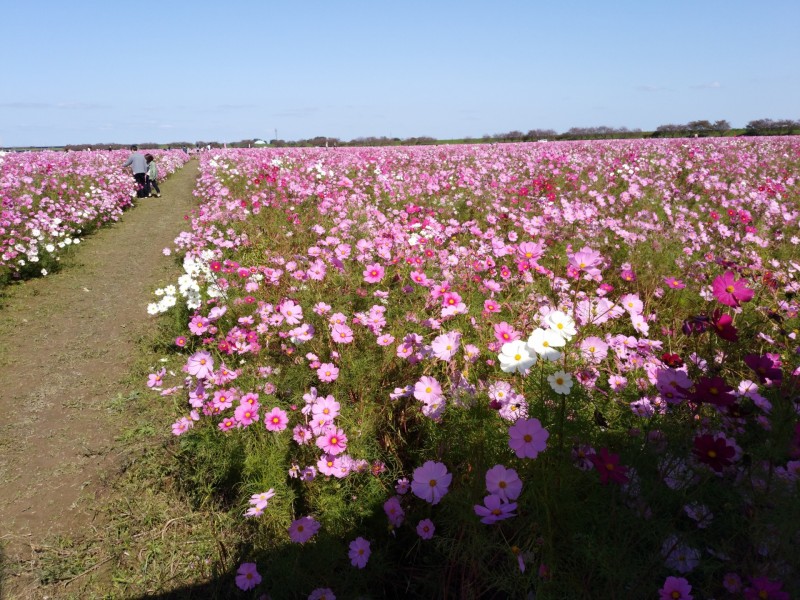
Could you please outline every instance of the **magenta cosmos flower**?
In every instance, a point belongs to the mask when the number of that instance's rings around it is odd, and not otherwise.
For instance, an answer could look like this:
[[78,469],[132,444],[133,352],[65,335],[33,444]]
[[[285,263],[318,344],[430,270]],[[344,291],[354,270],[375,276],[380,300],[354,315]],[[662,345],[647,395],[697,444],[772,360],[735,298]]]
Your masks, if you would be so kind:
[[435,532],[435,526],[433,522],[429,519],[423,519],[417,524],[416,530],[421,539],[427,540],[432,538]]
[[320,527],[320,523],[311,517],[307,516],[296,520],[292,523],[288,529],[288,532],[291,540],[296,543],[304,543],[316,534]]
[[255,563],[242,563],[238,569],[235,581],[238,588],[244,591],[251,590],[261,583],[262,579],[261,575],[257,571],[257,567]]
[[349,551],[348,555],[353,566],[363,569],[366,565],[371,554],[370,546],[370,542],[362,537],[358,537],[349,544]]
[[443,463],[432,461],[427,461],[422,466],[415,469],[413,473],[413,479],[411,485],[413,494],[421,498],[434,505],[438,503],[447,492],[453,476],[448,472],[446,467]]
[[329,455],[338,455],[346,450],[348,438],[343,430],[335,427],[330,427],[325,433],[316,439],[316,445]]
[[712,288],[713,294],[716,300],[725,305],[735,307],[740,305],[741,303],[750,301],[753,297],[754,293],[752,289],[748,288],[742,279],[736,280],[733,272],[728,271],[715,279],[712,284]]
[[308,600],[336,600],[336,596],[330,588],[315,588],[311,593],[308,598]]
[[517,508],[517,503],[510,503],[504,502],[499,495],[491,494],[484,498],[484,505],[474,505],[474,510],[477,515],[481,517],[481,522],[485,524],[493,524],[499,521],[517,516],[513,511]]
[[666,579],[663,586],[659,591],[659,600],[692,600],[693,596],[690,594],[692,587],[685,578],[669,576]]
[[391,525],[398,528],[402,523],[404,519],[404,512],[400,503],[399,497],[393,496],[386,501],[383,506],[386,515]]
[[383,266],[378,263],[376,263],[367,266],[363,272],[364,280],[368,283],[376,283],[382,280],[385,273]]
[[270,412],[265,415],[264,421],[267,430],[272,431],[281,431],[287,428],[288,418],[286,412],[275,406]]
[[186,367],[189,374],[199,379],[205,379],[211,376],[213,371],[214,363],[213,359],[209,353],[204,351],[199,351],[188,358]]
[[627,475],[627,467],[620,465],[620,459],[619,455],[610,453],[607,448],[601,448],[598,452],[587,457],[593,464],[600,475],[600,483],[605,485],[611,482],[622,484],[629,482]]
[[546,447],[546,443],[550,433],[542,427],[538,419],[533,418],[525,420],[520,419],[514,425],[509,428],[509,445],[519,458],[536,458],[539,452],[543,451]]
[[791,596],[786,592],[781,590],[783,583],[778,581],[772,581],[765,577],[751,579],[751,586],[744,590],[744,596],[746,600],[790,600]]

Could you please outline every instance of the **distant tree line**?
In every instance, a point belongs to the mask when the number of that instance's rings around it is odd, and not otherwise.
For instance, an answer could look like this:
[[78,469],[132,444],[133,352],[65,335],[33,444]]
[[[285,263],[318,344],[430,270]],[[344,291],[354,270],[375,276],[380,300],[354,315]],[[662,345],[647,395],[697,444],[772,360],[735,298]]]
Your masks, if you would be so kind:
[[[532,129],[526,132],[515,130],[504,133],[487,134],[479,138],[465,138],[454,140],[441,140],[428,136],[421,136],[405,138],[380,136],[359,137],[347,142],[335,137],[318,136],[294,141],[275,139],[264,141],[254,138],[227,143],[200,141],[191,142],[179,141],[162,144],[147,142],[138,143],[140,148],[220,148],[224,147],[243,148],[267,145],[271,147],[317,147],[427,145],[443,143],[496,143],[574,140],[689,137],[703,137],[741,135],[753,136],[790,135],[800,134],[800,120],[764,118],[750,121],[743,129],[732,129],[727,120],[698,120],[683,124],[663,124],[651,132],[623,127],[597,126],[589,127],[573,127],[562,133],[549,129]],[[66,145],[63,149],[72,151],[83,150],[106,150],[127,149],[131,144],[111,143]]]

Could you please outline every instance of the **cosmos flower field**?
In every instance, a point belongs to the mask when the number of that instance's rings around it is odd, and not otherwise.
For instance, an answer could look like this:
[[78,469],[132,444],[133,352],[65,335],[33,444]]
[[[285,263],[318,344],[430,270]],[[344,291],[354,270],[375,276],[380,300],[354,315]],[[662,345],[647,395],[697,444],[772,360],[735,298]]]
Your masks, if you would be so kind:
[[[129,171],[121,168],[130,151],[104,151],[3,153],[0,157],[0,194],[2,201],[0,212],[0,282],[27,277],[46,275],[56,267],[60,253],[64,248],[80,243],[81,238],[102,225],[119,220],[124,210],[130,207],[135,193],[134,181]],[[153,150],[160,177],[168,176],[189,159],[185,152]]]
[[199,206],[175,245],[186,271],[174,285],[158,290],[148,312],[171,314],[180,327],[174,346],[184,372],[153,372],[147,384],[176,405],[175,436],[187,483],[201,503],[236,514],[242,530],[237,573],[229,584],[243,597],[301,598],[410,597],[433,598],[788,598],[800,593],[797,546],[800,541],[800,373],[797,294],[800,287],[800,141],[790,138],[724,139],[390,148],[214,151],[200,155]]

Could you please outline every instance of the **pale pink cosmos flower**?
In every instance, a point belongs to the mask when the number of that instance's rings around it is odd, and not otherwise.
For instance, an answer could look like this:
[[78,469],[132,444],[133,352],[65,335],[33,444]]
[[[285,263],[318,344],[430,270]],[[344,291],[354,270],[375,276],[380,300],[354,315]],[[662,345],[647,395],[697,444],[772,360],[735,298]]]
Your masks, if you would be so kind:
[[323,455],[317,462],[317,468],[319,472],[326,476],[335,476],[337,471],[336,470],[336,458],[331,455]]
[[421,498],[434,505],[438,503],[447,492],[453,476],[447,471],[447,467],[443,463],[434,461],[426,461],[421,467],[417,467],[414,471],[411,487],[413,494]]
[[332,327],[332,337],[334,342],[339,343],[351,343],[353,340],[353,333],[352,329],[348,326],[344,324],[337,324]]
[[414,397],[418,400],[426,402],[435,400],[442,396],[442,389],[437,380],[429,376],[422,376],[418,382],[414,385]]
[[293,432],[293,440],[300,445],[308,444],[312,437],[312,433],[310,428],[304,425],[299,424],[294,427]]
[[213,372],[214,363],[213,359],[209,353],[205,351],[199,351],[189,357],[186,367],[189,374],[199,379],[205,379],[210,377]]
[[474,512],[481,517],[481,522],[485,524],[493,524],[501,520],[515,517],[516,513],[512,512],[517,508],[517,503],[512,503],[504,502],[499,495],[491,494],[484,497],[484,505],[474,505]]
[[516,500],[521,492],[522,488],[522,483],[517,473],[514,469],[508,469],[503,466],[498,464],[486,472],[486,485],[487,491],[498,496],[504,501]]
[[431,348],[434,356],[441,360],[449,362],[458,350],[460,345],[461,333],[456,331],[447,333],[438,336],[432,341]]
[[288,422],[288,418],[287,413],[278,407],[274,407],[270,412],[265,415],[264,421],[267,430],[277,432],[286,429]]
[[316,421],[321,419],[326,422],[330,422],[338,416],[341,408],[339,404],[331,394],[325,397],[318,397],[312,406],[312,411],[313,419]]
[[261,508],[266,508],[270,499],[275,496],[275,492],[273,488],[270,488],[268,491],[255,494],[252,495],[249,501],[251,505]]
[[291,540],[296,543],[305,543],[316,534],[320,527],[320,523],[311,517],[307,516],[298,519],[293,522],[288,529],[289,535]]
[[536,458],[539,452],[543,451],[546,447],[546,443],[550,433],[542,427],[538,419],[533,418],[524,420],[520,419],[513,425],[509,429],[509,445],[519,458]]
[[339,372],[339,368],[331,363],[322,363],[317,370],[317,375],[321,381],[326,382],[331,382],[335,381],[338,377]]
[[148,378],[147,387],[159,389],[163,384],[163,377],[166,373],[166,369],[164,367],[156,373],[149,374]]

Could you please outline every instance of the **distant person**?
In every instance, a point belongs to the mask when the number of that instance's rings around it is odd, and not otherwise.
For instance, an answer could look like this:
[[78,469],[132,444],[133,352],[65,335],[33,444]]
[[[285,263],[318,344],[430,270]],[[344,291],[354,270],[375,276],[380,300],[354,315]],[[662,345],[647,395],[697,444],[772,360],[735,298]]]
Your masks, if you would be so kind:
[[154,188],[156,194],[151,194],[160,199],[161,196],[157,181],[158,177],[158,170],[153,155],[148,153],[145,157],[148,167],[146,180],[147,180],[148,187]]
[[143,198],[149,196],[149,187],[147,184],[146,175],[148,168],[145,156],[140,153],[137,145],[130,146],[131,154],[123,165],[123,168],[127,167],[131,167],[137,187],[136,198]]

